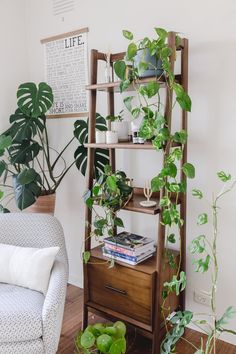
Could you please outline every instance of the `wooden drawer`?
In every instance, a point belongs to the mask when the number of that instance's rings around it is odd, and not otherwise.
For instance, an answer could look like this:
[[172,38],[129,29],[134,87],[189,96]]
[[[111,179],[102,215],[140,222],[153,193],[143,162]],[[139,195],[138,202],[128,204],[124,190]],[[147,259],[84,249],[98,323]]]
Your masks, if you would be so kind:
[[88,264],[89,290],[89,295],[90,301],[99,305],[105,306],[110,309],[117,312],[131,317],[136,320],[148,325],[152,325],[152,314],[155,274],[148,274],[117,264],[112,268],[108,269],[107,264],[97,264],[93,262],[97,259],[92,258],[92,263]]

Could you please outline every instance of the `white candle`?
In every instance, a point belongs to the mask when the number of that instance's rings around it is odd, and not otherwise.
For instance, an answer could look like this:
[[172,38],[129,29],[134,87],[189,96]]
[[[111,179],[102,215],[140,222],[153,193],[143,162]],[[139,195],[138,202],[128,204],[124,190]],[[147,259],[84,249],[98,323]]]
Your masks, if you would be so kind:
[[114,144],[118,143],[118,133],[115,131],[106,131],[106,144]]
[[106,143],[106,133],[105,131],[101,131],[97,130],[96,133],[96,143],[100,144],[104,143],[102,144]]

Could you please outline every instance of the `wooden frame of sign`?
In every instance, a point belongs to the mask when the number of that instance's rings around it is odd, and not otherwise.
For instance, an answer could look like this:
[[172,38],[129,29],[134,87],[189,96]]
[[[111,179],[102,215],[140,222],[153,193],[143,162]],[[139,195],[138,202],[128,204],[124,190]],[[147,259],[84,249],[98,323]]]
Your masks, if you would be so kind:
[[49,37],[41,40],[41,44],[44,45],[45,59],[45,71],[47,83],[52,87],[54,94],[54,103],[47,116],[47,118],[65,118],[88,117],[88,104],[87,95],[85,87],[88,79],[88,61],[87,36],[88,28],[83,28],[81,29],[65,33]]

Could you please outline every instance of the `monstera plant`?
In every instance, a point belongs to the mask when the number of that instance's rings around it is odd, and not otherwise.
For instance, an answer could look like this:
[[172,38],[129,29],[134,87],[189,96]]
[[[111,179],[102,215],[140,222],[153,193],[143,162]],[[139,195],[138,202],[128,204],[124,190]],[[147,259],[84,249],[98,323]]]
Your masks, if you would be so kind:
[[[29,82],[20,85],[17,92],[17,103],[18,107],[15,112],[10,117],[10,127],[0,137],[1,141],[6,141],[8,146],[4,146],[5,150],[1,151],[0,170],[1,185],[7,189],[4,199],[15,198],[18,208],[22,210],[33,204],[39,196],[54,194],[64,178],[73,165],[76,165],[83,175],[85,175],[87,163],[87,150],[84,144],[87,140],[88,130],[87,122],[80,120],[76,121],[74,125],[74,132],[72,132],[71,137],[60,152],[51,147],[48,136],[46,113],[51,107],[53,103],[53,93],[51,87],[42,81],[38,86],[35,83]],[[108,162],[108,155],[106,151],[95,151],[96,163],[95,170],[97,175]],[[68,165],[62,156],[75,139],[80,144]],[[97,129],[106,130],[106,121],[97,113]],[[58,166],[61,161],[64,163],[62,169],[58,172]],[[12,176],[13,184],[8,178]]]

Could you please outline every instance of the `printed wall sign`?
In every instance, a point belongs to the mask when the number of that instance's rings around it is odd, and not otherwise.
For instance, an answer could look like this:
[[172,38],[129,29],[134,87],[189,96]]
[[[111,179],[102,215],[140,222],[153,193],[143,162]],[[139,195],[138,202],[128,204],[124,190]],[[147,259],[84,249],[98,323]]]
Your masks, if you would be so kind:
[[45,68],[46,82],[52,87],[54,95],[54,103],[49,112],[48,118],[80,117],[88,115],[87,93],[85,89],[88,78],[88,53],[87,38],[88,28],[84,28],[79,30],[40,40],[44,47],[45,61]]

